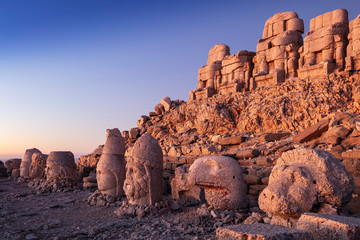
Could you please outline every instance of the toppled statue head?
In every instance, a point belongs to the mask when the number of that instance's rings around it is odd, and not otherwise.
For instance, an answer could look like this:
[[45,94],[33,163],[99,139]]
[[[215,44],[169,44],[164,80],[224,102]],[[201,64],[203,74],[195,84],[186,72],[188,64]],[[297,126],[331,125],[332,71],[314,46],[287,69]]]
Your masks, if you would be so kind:
[[124,185],[124,190],[130,204],[145,205],[155,204],[157,202],[161,201],[162,197],[162,189],[163,157],[163,153],[157,141],[149,134],[145,133],[136,141],[131,155],[127,159],[127,166],[126,177]]
[[271,173],[268,187],[263,190],[259,197],[259,207],[270,215],[286,217],[287,218],[297,218],[303,213],[316,211],[321,205],[326,204],[338,207],[346,205],[351,199],[354,186],[353,178],[346,170],[343,164],[332,155],[322,150],[308,149],[297,149],[283,153],[277,162]]
[[107,137],[103,151],[99,161],[97,165],[97,181],[99,190],[104,194],[117,197],[123,195],[123,187],[125,176],[125,161],[124,157],[125,149],[125,141],[120,132],[118,128],[112,129],[107,129]]
[[230,157],[220,156],[208,156],[197,159],[191,166],[189,170],[189,180],[194,185],[204,188],[205,192],[205,198],[209,205],[210,205],[217,209],[224,210],[243,208],[247,207],[246,192],[246,186],[244,182],[242,170],[238,162]]

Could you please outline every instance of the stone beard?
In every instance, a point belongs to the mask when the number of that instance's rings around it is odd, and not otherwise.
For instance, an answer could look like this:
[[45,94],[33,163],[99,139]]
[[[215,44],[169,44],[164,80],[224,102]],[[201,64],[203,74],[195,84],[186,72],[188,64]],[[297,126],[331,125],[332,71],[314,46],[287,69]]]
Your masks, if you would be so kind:
[[137,163],[131,157],[128,159],[127,166],[128,168],[126,173],[126,177],[124,185],[124,190],[127,197],[130,202],[137,202],[142,205],[141,203],[144,202],[144,203],[148,201],[149,187],[149,175],[145,165]]

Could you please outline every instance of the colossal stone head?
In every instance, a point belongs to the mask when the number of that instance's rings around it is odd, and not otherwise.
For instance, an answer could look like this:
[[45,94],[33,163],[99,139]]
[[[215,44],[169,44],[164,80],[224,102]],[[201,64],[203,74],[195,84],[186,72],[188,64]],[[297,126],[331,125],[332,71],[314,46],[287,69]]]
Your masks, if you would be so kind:
[[112,129],[107,129],[107,138],[99,161],[97,165],[97,181],[99,190],[104,194],[115,196],[121,196],[123,193],[123,187],[125,176],[125,161],[124,157],[125,149],[125,141],[120,132],[118,128]]
[[227,45],[223,44],[216,44],[214,47],[209,50],[207,65],[209,65],[214,62],[218,61],[222,61],[225,57],[225,56],[230,55],[230,49]]
[[205,198],[210,205],[217,209],[224,210],[243,208],[247,207],[246,192],[246,186],[244,182],[242,170],[238,162],[230,157],[220,156],[208,156],[197,159],[192,165],[189,170],[189,181],[194,185],[204,188],[205,192]]
[[346,170],[343,164],[332,155],[325,151],[312,149],[296,149],[282,154],[281,158],[278,159],[276,164],[271,173],[268,187],[263,190],[259,197],[259,207],[270,215],[296,218],[301,214],[307,212],[314,211],[323,204],[328,204],[339,207],[348,203],[351,199],[354,186],[354,182],[352,177]]
[[47,160],[46,175],[47,181],[58,180],[68,180],[71,182],[77,182],[78,179],[76,171],[76,166],[74,158],[74,155],[69,151],[52,151],[48,156]]
[[130,204],[145,205],[153,204],[162,200],[162,189],[163,157],[163,153],[157,141],[149,134],[145,133],[135,142],[131,156],[128,157],[127,162],[127,166],[126,179],[124,185],[124,190]]
[[40,153],[34,153],[32,156],[32,162],[29,169],[29,174],[30,178],[35,179],[41,179],[45,178],[45,171],[48,155]]
[[20,176],[25,178],[29,178],[29,170],[32,160],[32,155],[35,153],[41,153],[40,150],[36,149],[37,148],[33,148],[31,149],[27,149],[21,162],[20,167]]

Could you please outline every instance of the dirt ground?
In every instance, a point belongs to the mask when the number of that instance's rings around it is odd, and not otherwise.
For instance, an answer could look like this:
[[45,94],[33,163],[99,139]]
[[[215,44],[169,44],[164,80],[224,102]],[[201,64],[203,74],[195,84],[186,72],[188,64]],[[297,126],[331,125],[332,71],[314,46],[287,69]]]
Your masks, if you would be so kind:
[[135,217],[129,218],[119,218],[113,213],[116,207],[96,207],[87,205],[86,201],[91,192],[88,190],[77,190],[69,192],[41,193],[37,193],[25,183],[19,183],[12,179],[8,178],[0,180],[0,239],[158,239],[215,239],[216,222],[213,218],[199,216],[196,212],[196,207],[183,209],[175,212],[171,211],[160,216],[150,216],[139,219]]

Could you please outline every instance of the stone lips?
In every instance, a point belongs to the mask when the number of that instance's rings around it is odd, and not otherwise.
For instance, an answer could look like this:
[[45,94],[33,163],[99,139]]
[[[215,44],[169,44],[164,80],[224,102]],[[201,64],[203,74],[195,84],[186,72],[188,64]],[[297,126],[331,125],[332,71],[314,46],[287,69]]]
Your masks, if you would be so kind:
[[53,151],[48,155],[46,171],[46,177],[48,181],[55,180],[68,180],[73,182],[77,182],[78,180],[77,174],[76,171],[76,166],[74,158],[74,155],[69,151]]
[[145,132],[135,143],[131,155],[127,160],[127,168],[126,177],[124,185],[124,190],[130,204],[145,205],[154,204],[162,200],[162,187],[163,181],[162,177],[163,171],[163,153],[157,141],[149,134]]
[[263,190],[259,197],[259,207],[264,211],[271,215],[285,216],[290,217],[298,217],[300,214],[311,211],[316,211],[316,208],[324,204],[329,204],[333,206],[340,207],[344,206],[351,200],[354,187],[354,182],[352,177],[346,170],[343,164],[332,155],[322,150],[308,149],[296,149],[282,154],[281,158],[278,159],[276,164],[271,173],[268,187]]
[[107,137],[104,148],[96,169],[97,174],[96,177],[99,189],[101,193],[113,196],[117,196],[121,197],[123,193],[123,186],[125,178],[125,160],[124,156],[125,148],[125,141],[120,132],[116,127],[115,129],[107,129]]
[[39,150],[35,148],[31,148],[33,149],[28,149],[26,150],[23,158],[21,162],[20,169],[20,176],[25,178],[29,178],[29,168],[31,164],[32,160],[32,155],[35,153],[41,153],[40,150]]
[[232,209],[244,208],[247,206],[246,193],[246,186],[244,182],[242,170],[238,162],[229,157],[219,156],[208,156],[197,159],[191,166],[189,170],[189,182],[196,186],[204,188],[205,192],[205,198],[210,205],[217,209],[225,210]]

